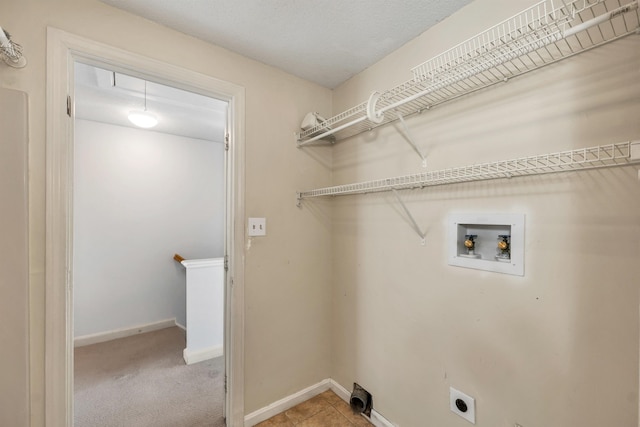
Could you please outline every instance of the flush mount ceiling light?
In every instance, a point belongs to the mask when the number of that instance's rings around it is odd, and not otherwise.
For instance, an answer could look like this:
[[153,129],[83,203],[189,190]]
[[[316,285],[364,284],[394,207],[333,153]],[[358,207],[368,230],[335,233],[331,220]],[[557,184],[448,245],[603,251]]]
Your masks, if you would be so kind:
[[154,113],[147,111],[147,95],[146,91],[147,83],[145,80],[144,85],[144,110],[134,110],[130,111],[128,115],[128,119],[135,125],[142,128],[152,128],[158,124],[158,120]]
[[131,111],[128,116],[128,119],[135,125],[142,128],[152,128],[158,124],[158,120],[156,116],[152,113],[145,110],[146,111]]

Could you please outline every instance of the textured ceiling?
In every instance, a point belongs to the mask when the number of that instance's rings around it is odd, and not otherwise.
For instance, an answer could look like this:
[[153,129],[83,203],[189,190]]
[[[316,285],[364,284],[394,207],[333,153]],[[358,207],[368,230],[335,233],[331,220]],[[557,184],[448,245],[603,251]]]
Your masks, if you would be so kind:
[[100,0],[103,2],[270,65],[329,88],[335,87],[379,60],[470,2],[472,0],[181,0]]

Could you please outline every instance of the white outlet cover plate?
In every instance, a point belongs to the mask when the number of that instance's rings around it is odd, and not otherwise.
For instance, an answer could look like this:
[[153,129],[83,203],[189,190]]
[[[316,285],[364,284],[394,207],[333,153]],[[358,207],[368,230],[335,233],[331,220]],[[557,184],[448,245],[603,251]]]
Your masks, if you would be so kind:
[[248,218],[248,236],[266,236],[266,218]]
[[[471,397],[460,391],[450,387],[450,407],[451,411],[465,419],[471,423],[475,425],[475,400]],[[456,404],[456,399],[460,399],[464,401],[467,407],[466,413],[459,410]]]

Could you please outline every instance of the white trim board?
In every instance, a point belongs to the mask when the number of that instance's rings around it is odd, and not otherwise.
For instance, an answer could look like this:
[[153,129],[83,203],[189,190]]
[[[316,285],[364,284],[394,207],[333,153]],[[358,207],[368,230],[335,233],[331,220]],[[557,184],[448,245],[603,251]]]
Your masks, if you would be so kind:
[[[245,416],[244,423],[244,427],[251,427],[264,421],[295,406],[320,394],[330,389],[343,400],[348,403],[351,395],[349,391],[332,379],[328,378],[302,390],[255,411]],[[371,418],[366,417],[375,427],[396,427],[376,411],[372,409]]]
[[190,350],[186,347],[183,351],[183,358],[188,366],[205,360],[212,359],[218,357],[223,356],[224,353],[223,346],[217,346],[213,347],[210,347],[198,350]]
[[45,305],[44,416],[48,425],[67,427],[73,426],[73,321],[71,277],[73,246],[72,232],[73,220],[71,207],[73,184],[73,119],[67,115],[68,96],[73,97],[73,67],[75,61],[109,68],[115,71],[125,71],[129,74],[227,101],[229,105],[227,117],[228,121],[229,148],[226,167],[227,192],[227,206],[225,250],[229,258],[229,270],[226,275],[226,289],[234,289],[225,296],[227,306],[225,344],[225,361],[228,383],[225,415],[230,426],[241,426],[244,418],[244,252],[245,232],[244,228],[245,122],[245,91],[244,87],[178,66],[68,33],[52,27],[47,27],[46,100],[46,235],[45,279],[46,291]]
[[98,333],[79,336],[74,339],[74,347],[80,347],[98,343],[105,342],[138,334],[150,332],[167,328],[177,326],[176,319],[172,318],[155,322],[124,328]]
[[245,416],[244,421],[244,427],[251,427],[274,416],[318,395],[323,392],[330,389],[330,379],[326,379],[322,381],[264,407],[253,412]]
[[218,266],[223,266],[224,258],[211,258],[207,259],[202,259],[184,260],[180,262],[185,268],[189,269],[204,268]]

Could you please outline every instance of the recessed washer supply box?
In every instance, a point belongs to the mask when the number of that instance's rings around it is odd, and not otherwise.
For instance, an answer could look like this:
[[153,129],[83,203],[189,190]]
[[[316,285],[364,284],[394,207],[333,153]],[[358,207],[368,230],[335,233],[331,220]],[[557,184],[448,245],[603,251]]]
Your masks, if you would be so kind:
[[[463,213],[461,214],[451,214],[449,218],[448,249],[448,261],[450,265],[507,274],[524,276],[524,238],[525,214],[483,214]],[[499,241],[503,240],[506,235],[509,240],[508,257],[498,247]],[[469,236],[473,236],[473,251],[464,245]]]

